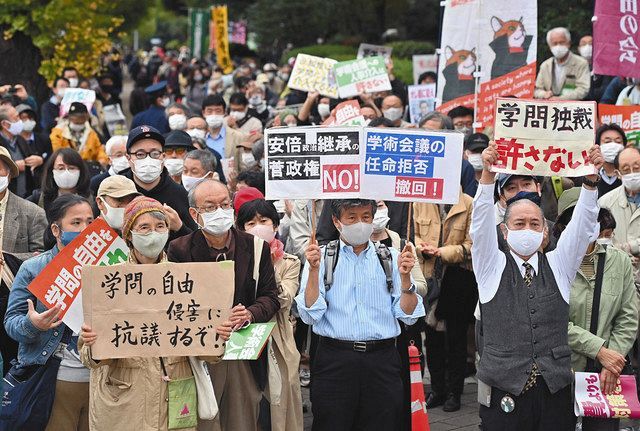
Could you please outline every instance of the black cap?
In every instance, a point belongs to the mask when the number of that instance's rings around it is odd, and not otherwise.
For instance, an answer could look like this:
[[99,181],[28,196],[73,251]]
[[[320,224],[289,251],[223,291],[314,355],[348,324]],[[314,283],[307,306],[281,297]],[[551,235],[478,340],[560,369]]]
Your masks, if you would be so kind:
[[464,150],[474,151],[480,149],[487,148],[489,144],[489,140],[488,136],[482,133],[473,133],[466,138],[464,144]]
[[87,114],[88,112],[87,108],[83,103],[79,102],[73,102],[70,106],[68,113],[69,115],[76,114]]
[[151,126],[146,125],[142,125],[135,128],[130,131],[128,135],[128,141],[127,139],[126,149],[129,150],[134,143],[140,140],[145,139],[152,139],[158,141],[163,147],[165,144],[165,140],[162,134],[158,130]]
[[190,150],[194,150],[195,148],[193,145],[191,136],[184,131],[180,130],[174,130],[165,135],[165,147],[184,147]]

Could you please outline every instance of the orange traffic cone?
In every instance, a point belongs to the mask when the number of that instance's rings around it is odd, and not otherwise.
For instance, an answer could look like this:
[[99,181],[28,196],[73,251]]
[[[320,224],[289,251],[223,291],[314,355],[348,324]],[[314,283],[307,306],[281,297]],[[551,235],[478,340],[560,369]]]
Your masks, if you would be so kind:
[[411,341],[408,351],[410,367],[411,399],[411,413],[412,431],[430,431],[430,429],[426,407],[424,389],[420,364],[420,355],[419,350],[415,346],[413,341]]

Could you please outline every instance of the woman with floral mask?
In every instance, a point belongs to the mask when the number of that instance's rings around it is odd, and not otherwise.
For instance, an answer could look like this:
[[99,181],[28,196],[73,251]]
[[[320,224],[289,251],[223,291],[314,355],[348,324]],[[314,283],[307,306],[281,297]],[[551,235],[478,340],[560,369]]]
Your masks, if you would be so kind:
[[62,307],[58,305],[49,309],[29,291],[28,286],[45,267],[53,260],[56,255],[93,221],[93,212],[88,199],[74,194],[64,194],[52,202],[47,212],[49,226],[45,234],[45,244],[49,246],[49,250],[24,262],[16,275],[9,298],[5,321],[5,325],[8,335],[19,342],[19,367],[27,367],[37,365],[57,368],[57,381],[55,385],[52,406],[38,406],[43,411],[52,408],[46,431],[62,431],[88,430],[89,398],[89,372],[81,362],[77,347],[77,337],[59,318]]
[[256,199],[244,203],[239,207],[236,225],[239,230],[247,232],[264,240],[270,246],[278,291],[278,297],[281,308],[274,318],[277,324],[272,333],[273,345],[278,367],[282,378],[282,387],[280,395],[280,403],[271,403],[271,428],[286,431],[303,429],[302,402],[298,370],[300,355],[296,347],[293,331],[293,326],[290,313],[293,300],[298,290],[299,284],[300,262],[296,256],[285,253],[283,244],[276,236],[280,220],[276,209],[273,204],[262,199]]

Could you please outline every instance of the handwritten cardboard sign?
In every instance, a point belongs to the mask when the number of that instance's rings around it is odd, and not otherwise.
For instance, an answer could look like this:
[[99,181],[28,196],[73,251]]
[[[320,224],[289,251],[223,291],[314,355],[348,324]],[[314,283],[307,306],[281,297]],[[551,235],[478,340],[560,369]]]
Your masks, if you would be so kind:
[[496,105],[495,138],[500,159],[491,169],[496,172],[530,175],[575,177],[594,174],[594,168],[588,157],[588,151],[595,141],[596,111],[595,102],[557,101],[539,101],[508,98],[497,98]]
[[214,263],[163,263],[147,265],[135,264],[125,264],[108,267],[86,266],[82,272],[85,293],[83,299],[85,320],[99,336],[92,348],[92,354],[95,359],[170,356],[221,356],[224,352],[224,343],[216,333],[216,328],[228,318],[232,306],[234,290],[234,263],[229,261]]
[[338,98],[338,89],[333,70],[333,66],[337,63],[336,60],[308,55],[302,53],[297,55],[293,70],[287,84],[289,88],[305,91],[317,91],[321,94],[328,97],[334,98]]

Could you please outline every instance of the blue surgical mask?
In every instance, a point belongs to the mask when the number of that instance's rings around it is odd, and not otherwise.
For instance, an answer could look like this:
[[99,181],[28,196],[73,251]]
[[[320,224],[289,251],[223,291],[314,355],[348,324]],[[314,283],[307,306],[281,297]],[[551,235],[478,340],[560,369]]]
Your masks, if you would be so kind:
[[63,245],[64,246],[68,245],[71,242],[80,234],[80,232],[62,231],[61,229],[61,233],[60,240]]
[[521,191],[507,201],[507,206],[515,202],[523,199],[527,199],[531,201],[537,205],[537,206],[541,206],[541,199],[540,195],[536,192],[531,192]]

